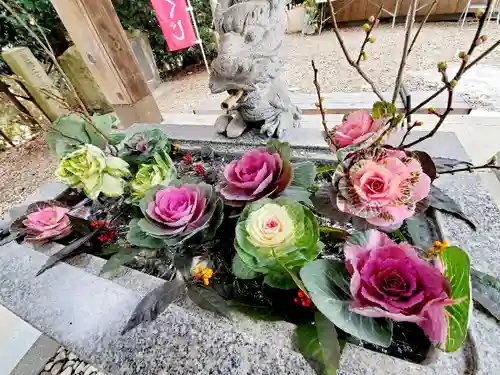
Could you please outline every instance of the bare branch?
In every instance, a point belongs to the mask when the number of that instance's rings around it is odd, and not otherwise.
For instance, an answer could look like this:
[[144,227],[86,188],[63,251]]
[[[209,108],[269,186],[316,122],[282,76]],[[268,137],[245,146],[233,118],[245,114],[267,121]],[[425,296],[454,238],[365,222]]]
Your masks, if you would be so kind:
[[314,79],[313,83],[316,89],[316,91],[318,99],[317,106],[321,114],[322,120],[322,125],[326,134],[326,136],[330,138],[330,140],[333,144],[334,140],[328,129],[327,124],[325,111],[324,111],[322,103],[323,99],[321,96],[321,92],[320,87],[318,80],[318,70],[315,66],[314,60],[311,60],[311,62],[314,74]]
[[408,54],[409,56],[415,43],[423,27],[427,21],[431,13],[432,13],[438,2],[438,0],[434,0],[419,27],[413,38],[413,39],[408,50]]
[[359,65],[365,51],[364,50],[366,45],[370,40],[370,36],[372,31],[377,24],[380,16],[383,10],[383,6],[381,5],[375,17],[374,22],[371,23],[369,28],[367,32],[366,30],[366,35],[364,40],[361,46],[360,50],[356,63],[357,64]]
[[392,98],[392,103],[394,104],[399,94],[400,87],[402,82],[403,78],[404,69],[406,65],[406,61],[409,53],[409,45],[411,36],[411,32],[414,24],[416,11],[418,4],[418,0],[413,0],[410,6],[406,19],[407,28],[405,33],[405,37],[402,56],[401,61],[398,72],[397,78],[396,78],[394,90]]
[[449,86],[448,89],[448,96],[447,107],[443,114],[439,115],[440,118],[438,122],[432,130],[423,136],[414,141],[409,143],[405,145],[400,145],[399,149],[400,148],[408,148],[413,146],[427,139],[432,137],[437,132],[444,122],[446,118],[452,109],[453,97],[453,87]]
[[47,44],[47,46],[21,17],[20,17],[18,12],[8,5],[4,0],[0,0],[0,4],[9,12],[14,16],[14,17],[28,32],[40,45],[44,51],[50,58],[56,68],[63,78],[66,85],[77,101],[78,104],[81,108],[82,114],[86,120],[94,129],[98,133],[110,144],[109,138],[94,124],[90,115],[84,103],[83,103],[76,90],[60,65],[48,40],[45,34],[36,22],[35,23],[38,30],[42,35]]
[[475,59],[472,62],[466,66],[462,74],[469,70],[471,68],[489,54],[500,45],[500,40],[499,40],[495,42],[495,43],[482,53]]
[[[479,20],[479,24],[474,37],[471,43],[468,51],[466,55],[462,60],[461,66],[454,77],[452,81],[458,82],[462,75],[465,72],[495,49],[500,43],[498,40],[494,45],[484,52],[468,66],[467,65],[468,60],[472,54],[479,43],[480,37],[492,5],[495,0],[488,0],[488,2],[484,13]],[[449,87],[445,84],[437,91],[418,105],[408,112],[405,117],[407,117],[417,111],[439,95]]]
[[331,0],[327,0],[332,15],[333,27],[334,32],[340,45],[343,52],[349,64],[356,69],[363,79],[371,86],[372,90],[377,96],[381,101],[385,101],[383,96],[377,88],[372,80],[367,76],[359,65],[355,63],[355,62],[351,57],[345,46],[338,27],[335,15],[335,11],[332,4]]
[[471,173],[472,171],[482,169],[500,169],[500,166],[493,165],[488,163],[480,166],[472,166],[454,169],[440,172],[439,171],[439,175],[446,174],[453,174],[457,172],[459,172],[466,171]]

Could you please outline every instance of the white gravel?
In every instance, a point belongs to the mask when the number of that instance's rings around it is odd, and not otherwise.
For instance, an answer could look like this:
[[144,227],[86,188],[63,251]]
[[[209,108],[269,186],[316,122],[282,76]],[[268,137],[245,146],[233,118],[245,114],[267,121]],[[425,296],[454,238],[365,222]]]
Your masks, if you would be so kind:
[[[332,30],[325,30],[321,35],[305,36],[300,34],[286,35],[285,46],[287,57],[282,76],[291,89],[301,92],[313,93],[311,59],[314,59],[320,71],[320,79],[323,92],[353,92],[366,91],[370,89],[354,69],[349,66]],[[462,50],[467,50],[474,35],[476,25],[468,25],[462,31],[456,22],[440,22],[425,25],[416,43],[408,62],[404,82],[410,90],[432,90],[439,87],[440,77],[437,71],[437,62],[444,60],[449,61],[450,71],[459,64],[458,52]],[[374,44],[369,44],[366,50],[369,56],[368,61],[362,63],[364,69],[381,90],[390,90],[393,86],[399,65],[404,38],[404,25],[398,25],[393,29],[387,24],[381,24],[372,34],[376,40]],[[500,65],[500,49],[492,53],[477,67],[470,70],[457,89],[462,93],[466,88],[472,105],[489,109],[500,108]],[[204,70],[164,84],[155,93],[162,112],[190,112],[195,105],[205,99],[209,93],[207,86],[208,75]],[[341,30],[346,45],[352,56],[356,57],[365,34],[361,27],[349,27]],[[500,38],[500,29],[492,22],[485,33],[488,37],[488,41],[477,49],[476,55]]]

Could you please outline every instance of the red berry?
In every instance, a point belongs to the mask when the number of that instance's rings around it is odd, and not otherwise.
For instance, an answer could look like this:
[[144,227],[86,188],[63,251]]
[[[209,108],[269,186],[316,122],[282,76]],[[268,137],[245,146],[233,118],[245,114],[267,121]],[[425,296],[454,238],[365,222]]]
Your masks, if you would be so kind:
[[304,301],[302,301],[301,304],[303,307],[307,307],[307,303]]
[[196,164],[195,167],[195,172],[199,175],[204,176],[206,172],[206,171],[203,165],[201,164]]
[[189,151],[184,157],[183,159],[185,163],[189,165],[190,164],[192,164],[192,155]]
[[294,298],[294,302],[297,303],[301,302],[300,301],[299,298]]
[[298,295],[301,299],[302,298],[305,296],[303,291],[301,290],[299,290]]

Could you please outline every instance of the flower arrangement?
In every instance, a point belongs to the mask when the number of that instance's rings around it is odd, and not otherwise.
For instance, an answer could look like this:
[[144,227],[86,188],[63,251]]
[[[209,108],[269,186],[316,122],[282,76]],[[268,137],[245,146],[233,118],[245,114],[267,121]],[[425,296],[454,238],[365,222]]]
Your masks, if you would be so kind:
[[[451,197],[433,184],[438,175],[489,167],[498,168],[494,158],[478,168],[459,160],[435,158],[414,147],[435,133],[448,113],[439,114],[438,126],[427,135],[405,145],[408,134],[417,124],[407,126],[402,142],[397,146],[385,144],[386,136],[403,124],[404,115],[397,113],[393,102],[381,101],[374,104],[372,111],[357,111],[349,114],[331,130],[327,127],[316,69],[313,63],[318,102],[328,143],[338,161],[318,167],[312,162],[294,162],[289,144],[273,140],[229,161],[206,146],[199,151],[182,149],[171,142],[161,129],[149,129],[127,137],[123,134],[104,135],[96,144],[71,144],[58,149],[57,131],[51,134],[51,141],[61,160],[55,176],[76,191],[82,191],[88,198],[65,206],[59,202],[44,203],[29,207],[26,214],[12,223],[7,241],[24,237],[28,242],[41,243],[66,239],[65,248],[49,258],[41,273],[90,244],[91,250],[108,260],[102,272],[109,272],[121,265],[126,265],[162,278],[166,281],[146,296],[125,325],[124,332],[153,319],[185,292],[195,304],[229,319],[235,310],[254,317],[286,320],[297,325],[294,337],[296,347],[320,374],[335,374],[344,342],[348,341],[413,361],[422,361],[432,345],[445,352],[457,351],[465,341],[472,312],[471,277],[475,280],[477,296],[487,296],[500,282],[471,268],[467,252],[443,239],[423,240],[417,235],[427,223],[426,214],[439,209],[476,228]],[[365,46],[378,20],[374,15],[364,27],[367,38],[354,65],[359,70]],[[453,95],[453,81],[442,75],[445,88]],[[77,217],[69,213],[83,208],[85,212]],[[394,337],[408,341],[400,348]],[[485,309],[495,309],[494,305],[485,304]],[[334,16],[334,32],[339,35]]]

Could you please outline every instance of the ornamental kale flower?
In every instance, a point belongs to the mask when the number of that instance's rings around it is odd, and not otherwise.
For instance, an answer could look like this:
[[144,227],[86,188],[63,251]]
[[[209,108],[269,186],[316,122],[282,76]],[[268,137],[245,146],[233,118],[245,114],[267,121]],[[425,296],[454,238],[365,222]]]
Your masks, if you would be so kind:
[[407,244],[396,244],[386,234],[372,230],[368,232],[370,236],[367,245],[357,245],[348,242],[344,248],[347,268],[351,274],[350,290],[354,300],[350,308],[354,312],[371,317],[380,317],[392,319],[398,321],[417,323],[425,332],[433,344],[445,345],[448,328],[445,306],[455,303],[450,299],[451,287],[448,281],[442,274],[439,269],[419,257],[414,248]]
[[197,235],[204,241],[212,238],[223,220],[223,203],[210,185],[204,183],[165,187],[157,186],[147,191],[140,203],[140,208],[144,215],[143,219],[139,220],[138,225],[143,232],[152,237],[164,240],[167,245],[177,245]]
[[44,244],[48,242],[57,240],[66,237],[71,234],[73,230],[68,215],[69,210],[56,201],[42,201],[31,204],[27,209],[26,214],[13,222],[9,229],[11,233],[22,232],[26,234],[25,241],[36,244]]
[[[250,279],[257,277],[261,274],[267,274],[263,281],[271,286],[282,287],[279,280],[289,278],[288,270],[295,272],[303,265],[317,258],[321,249],[322,245],[319,241],[319,227],[316,219],[310,210],[297,202],[284,198],[271,199],[265,198],[246,206],[239,219],[236,229],[235,247],[237,254],[233,262],[233,271],[237,277]],[[288,287],[294,287],[293,283]]]
[[417,203],[429,195],[431,181],[428,175],[423,172],[421,164],[415,157],[408,156],[404,151],[380,147],[360,150],[349,155],[347,159],[338,165],[333,178],[333,186],[336,192],[336,204],[339,210],[347,214],[366,219],[368,223],[382,228],[399,225],[406,219],[414,215]]
[[349,146],[358,146],[369,141],[373,142],[378,136],[384,125],[384,119],[379,119],[375,120],[369,111],[365,110],[360,110],[351,113],[344,119],[342,123],[331,132],[332,133],[336,148],[343,148]]
[[133,134],[124,144],[124,149],[121,151],[120,156],[129,163],[136,163],[138,164],[146,162],[153,158],[156,153],[160,152],[169,153],[171,148],[171,142],[165,133],[159,129],[150,129]]
[[141,199],[146,191],[150,188],[157,185],[161,185],[165,186],[175,179],[177,174],[173,162],[166,152],[162,152],[154,154],[154,163],[146,164],[142,164],[131,183],[132,192],[134,199]]
[[290,162],[282,157],[279,152],[270,150],[265,148],[261,148],[251,150],[245,153],[241,159],[233,161],[226,166],[224,173],[225,180],[220,187],[220,193],[228,205],[235,206],[242,206],[248,202],[252,202],[264,197],[275,197],[289,186],[292,180],[292,168]]
[[56,175],[60,181],[72,187],[82,187],[86,195],[91,199],[97,199],[100,193],[112,197],[123,195],[125,182],[122,178],[130,175],[128,163],[119,158],[105,155],[103,151],[94,145],[88,144],[64,157],[57,168]]

